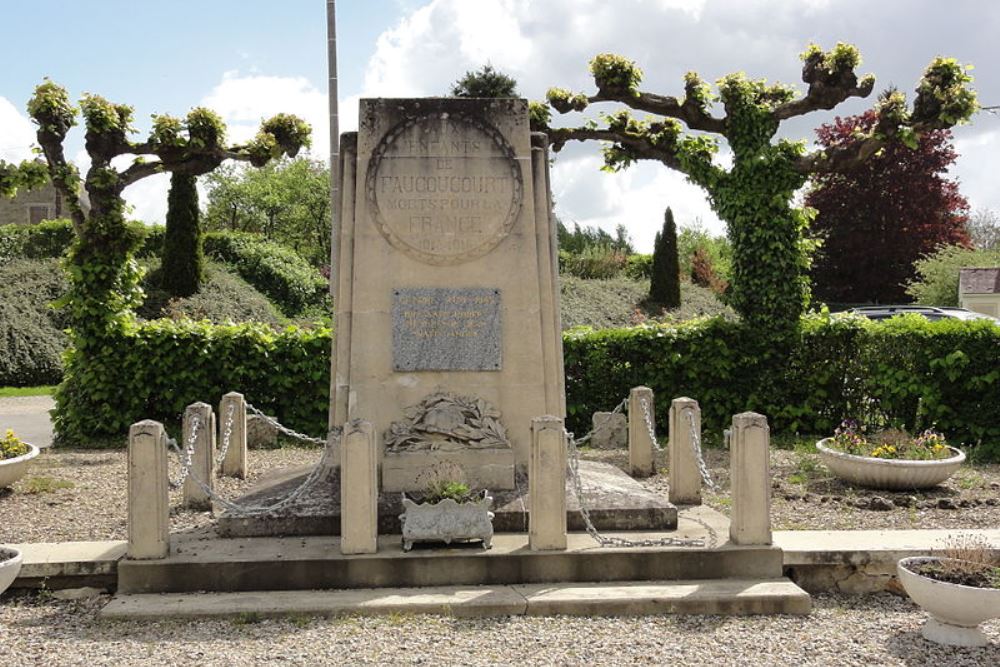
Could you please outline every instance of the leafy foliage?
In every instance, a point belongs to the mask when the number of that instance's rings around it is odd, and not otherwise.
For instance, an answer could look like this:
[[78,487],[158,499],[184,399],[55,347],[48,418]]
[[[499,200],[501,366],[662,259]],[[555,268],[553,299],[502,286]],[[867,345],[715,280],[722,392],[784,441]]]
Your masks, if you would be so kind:
[[984,268],[1000,267],[1000,249],[986,250],[975,250],[960,246],[944,246],[934,253],[918,260],[915,264],[916,278],[906,285],[906,292],[918,304],[938,306],[959,306],[958,292],[959,288],[960,269],[970,267]]
[[0,263],[18,259],[36,259],[55,258],[64,255],[72,241],[74,234],[70,220],[48,220],[35,225],[0,225]]
[[649,297],[652,302],[660,304],[667,308],[676,308],[681,305],[680,282],[680,275],[678,261],[678,253],[677,230],[671,209],[667,207],[662,229],[655,236],[652,264],[652,273]]
[[503,98],[518,97],[517,89],[517,83],[513,78],[494,68],[491,64],[487,63],[481,69],[474,71],[469,71],[452,85],[450,94],[455,97],[480,98]]
[[582,227],[576,222],[571,231],[561,220],[557,220],[557,237],[559,249],[572,254],[580,254],[589,248],[602,247],[609,248],[625,255],[633,254],[634,250],[625,225],[619,223],[616,227],[614,236],[599,227]]
[[51,307],[52,302],[63,296],[68,288],[68,282],[55,259],[40,260],[0,260],[0,386],[28,386],[54,384],[62,377],[62,357],[68,345],[67,337],[63,332],[67,324],[65,313]]
[[[923,134],[912,148],[900,143],[890,144],[852,171],[816,175],[805,203],[818,211],[812,230],[823,240],[812,271],[815,294],[825,301],[840,303],[892,303],[906,300],[905,284],[914,277],[914,261],[943,245],[968,245],[969,239],[965,229],[969,203],[959,194],[957,181],[947,179],[947,172],[957,156],[951,143],[951,133],[946,130],[932,130]],[[870,111],[862,115],[836,119],[835,123],[822,125],[817,131],[819,143],[826,148],[845,149],[873,130],[878,121],[877,113]]]
[[329,395],[329,362],[331,331],[325,328],[305,329],[292,326],[278,332],[263,324],[214,325],[207,322],[164,319],[130,325],[81,363],[78,350],[69,351],[65,377],[56,394],[59,407],[54,416],[59,445],[91,446],[111,440],[123,444],[128,425],[146,417],[176,424],[187,405],[198,400],[215,404],[223,394],[238,387],[250,402],[292,428],[319,436],[325,433]]
[[610,409],[635,385],[653,387],[660,413],[665,413],[673,396],[688,395],[700,400],[705,428],[712,431],[728,426],[731,415],[750,409],[767,415],[774,432],[831,433],[845,415],[861,415],[893,427],[914,429],[919,402],[921,419],[956,442],[977,447],[980,456],[1000,461],[1000,428],[991,417],[1000,407],[1000,328],[986,321],[943,320],[932,323],[916,315],[881,322],[824,316],[806,316],[791,345],[777,352],[770,348],[771,342],[745,323],[714,318],[672,326],[648,325],[628,329],[576,330],[564,334],[569,428],[586,431],[592,411]]
[[[713,208],[727,224],[733,253],[729,300],[746,321],[781,338],[791,335],[809,299],[808,271],[813,244],[805,238],[810,214],[793,204],[794,194],[811,174],[844,171],[864,162],[880,149],[894,142],[911,143],[927,132],[965,122],[978,107],[965,69],[952,59],[935,58],[920,81],[912,113],[907,110],[903,96],[893,90],[876,105],[877,123],[849,150],[822,149],[807,155],[804,143],[774,138],[782,121],[820,109],[831,109],[851,97],[867,97],[874,87],[874,77],[854,74],[861,61],[857,48],[840,42],[829,52],[811,44],[802,55],[802,79],[810,88],[801,98],[788,86],[750,79],[741,73],[727,75],[716,82],[717,96],[696,72],[686,73],[684,98],[650,94],[639,89],[643,73],[633,62],[612,54],[600,54],[589,63],[597,93],[589,96],[554,87],[547,94],[547,102],[560,113],[585,111],[594,102],[616,102],[654,116],[645,121],[632,118],[628,109],[603,115],[603,127],[591,120],[579,127],[551,128],[541,112],[532,113],[534,128],[547,130],[556,152],[571,140],[604,142],[604,169],[615,171],[626,168],[638,160],[654,160],[681,172],[708,192]],[[727,170],[715,163],[720,139],[726,139],[733,154],[733,166]],[[713,115],[716,103],[723,107],[724,116]],[[682,134],[681,123],[697,133]]]
[[231,266],[241,277],[276,303],[287,317],[300,317],[327,312],[328,286],[326,279],[295,252],[278,244],[261,240],[256,234],[211,232],[205,235],[205,249],[208,256]]
[[171,177],[163,252],[162,288],[173,297],[187,297],[199,291],[203,276],[204,255],[202,234],[200,226],[196,177],[187,174],[173,173]]
[[329,170],[322,162],[301,158],[275,161],[259,169],[248,169],[237,166],[223,166],[206,176],[208,202],[204,217],[205,229],[261,233],[265,239],[277,242],[294,249],[317,267],[329,266],[331,229]]

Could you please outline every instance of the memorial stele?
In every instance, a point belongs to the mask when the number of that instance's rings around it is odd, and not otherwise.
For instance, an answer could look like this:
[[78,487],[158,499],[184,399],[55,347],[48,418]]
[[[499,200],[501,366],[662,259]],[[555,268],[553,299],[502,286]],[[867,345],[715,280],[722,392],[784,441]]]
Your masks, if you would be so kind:
[[341,216],[333,232],[335,335],[332,359],[330,424],[333,429],[357,418],[372,422],[379,437],[382,491],[420,491],[440,470],[461,470],[462,481],[475,488],[514,489],[514,470],[528,465],[532,418],[544,415],[566,416],[560,317],[556,236],[551,206],[546,136],[530,133],[527,103],[524,99],[361,99],[358,132],[342,135],[340,164]]

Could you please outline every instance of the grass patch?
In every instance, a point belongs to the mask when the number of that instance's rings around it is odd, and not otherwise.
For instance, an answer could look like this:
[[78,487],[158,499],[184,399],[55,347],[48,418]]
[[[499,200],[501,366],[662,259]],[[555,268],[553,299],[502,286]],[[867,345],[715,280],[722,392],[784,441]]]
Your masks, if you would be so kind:
[[44,386],[24,387],[4,387],[0,388],[0,398],[7,397],[32,396],[40,396],[51,395],[56,387],[52,385],[42,385]]
[[256,624],[263,621],[263,616],[257,612],[242,612],[232,618],[232,624],[236,626],[242,626]]
[[68,480],[49,477],[32,477],[25,482],[22,489],[24,493],[33,494],[51,493],[63,489],[70,489],[75,487],[74,483]]

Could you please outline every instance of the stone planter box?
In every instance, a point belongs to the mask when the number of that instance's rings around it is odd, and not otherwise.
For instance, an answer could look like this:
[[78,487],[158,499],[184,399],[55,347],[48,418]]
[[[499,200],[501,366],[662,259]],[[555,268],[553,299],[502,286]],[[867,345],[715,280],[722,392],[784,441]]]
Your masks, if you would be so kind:
[[22,555],[20,551],[11,547],[0,547],[0,594],[2,594],[15,580],[21,568],[22,562]]
[[870,488],[888,490],[908,490],[929,488],[937,485],[946,480],[957,471],[965,460],[965,454],[956,448],[948,446],[953,455],[947,459],[925,460],[894,460],[852,455],[837,451],[826,445],[831,440],[827,438],[817,442],[816,446],[821,460],[837,477],[854,485]]
[[417,503],[403,495],[404,512],[400,516],[402,527],[403,551],[409,551],[415,542],[443,542],[447,544],[460,540],[482,540],[483,548],[488,550],[491,546],[493,531],[492,521],[495,515],[490,509],[493,499],[485,490],[478,500],[461,503],[449,498],[433,503]]
[[29,448],[28,453],[11,459],[0,459],[0,489],[11,486],[25,474],[29,466],[29,462],[39,454],[39,449],[33,445],[26,443]]
[[934,557],[912,557],[901,559],[896,566],[900,581],[910,598],[931,615],[922,628],[922,635],[931,642],[959,646],[985,646],[988,642],[987,636],[978,628],[979,624],[992,618],[1000,617],[1000,589],[980,588],[938,581],[911,571],[909,567],[923,563],[948,560]]

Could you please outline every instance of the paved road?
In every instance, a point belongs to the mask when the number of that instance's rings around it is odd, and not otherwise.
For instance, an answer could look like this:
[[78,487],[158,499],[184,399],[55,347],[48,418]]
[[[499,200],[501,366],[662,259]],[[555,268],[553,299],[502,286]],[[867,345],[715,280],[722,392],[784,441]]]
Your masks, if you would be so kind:
[[13,429],[16,435],[25,441],[42,448],[51,447],[53,437],[53,430],[49,412],[54,406],[54,401],[51,396],[30,396],[26,397],[8,397],[0,398],[0,436],[8,429]]

